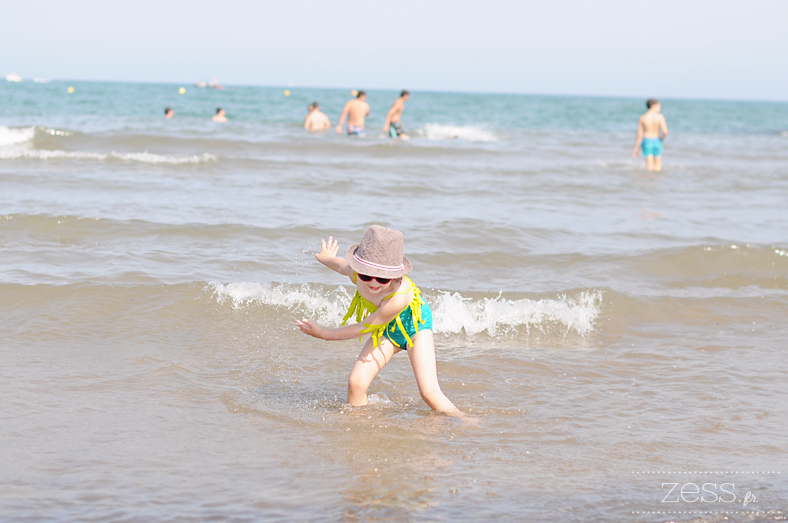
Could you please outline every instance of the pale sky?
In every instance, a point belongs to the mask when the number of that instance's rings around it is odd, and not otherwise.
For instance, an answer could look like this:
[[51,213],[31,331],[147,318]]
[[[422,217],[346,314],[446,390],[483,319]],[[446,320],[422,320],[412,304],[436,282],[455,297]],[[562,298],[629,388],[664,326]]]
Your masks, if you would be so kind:
[[123,2],[103,0],[3,0],[0,21],[0,75],[15,72],[24,77],[190,83],[215,76],[226,84],[434,90],[561,94],[788,100],[788,0],[538,0],[402,0],[398,1],[318,0],[253,1],[249,0],[138,0]]

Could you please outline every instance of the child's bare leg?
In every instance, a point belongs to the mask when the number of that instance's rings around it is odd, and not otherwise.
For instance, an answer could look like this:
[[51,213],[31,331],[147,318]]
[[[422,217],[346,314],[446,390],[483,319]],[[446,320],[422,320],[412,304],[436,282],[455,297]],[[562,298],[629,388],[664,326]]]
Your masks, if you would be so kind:
[[348,382],[348,403],[354,406],[359,406],[366,405],[368,401],[366,392],[376,375],[391,359],[393,355],[402,349],[397,348],[388,340],[383,337],[379,347],[373,346],[373,339],[368,339],[358,357],[355,365]]
[[647,170],[650,171],[654,171],[654,165],[655,157],[652,155],[650,155],[646,157]]
[[654,160],[654,170],[657,171],[661,171],[662,169],[661,160],[661,156],[656,156]]
[[444,394],[440,388],[438,381],[437,374],[433,332],[429,330],[420,330],[414,341],[414,347],[408,347],[408,353],[421,396],[426,403],[434,410],[438,412],[457,412],[458,410]]

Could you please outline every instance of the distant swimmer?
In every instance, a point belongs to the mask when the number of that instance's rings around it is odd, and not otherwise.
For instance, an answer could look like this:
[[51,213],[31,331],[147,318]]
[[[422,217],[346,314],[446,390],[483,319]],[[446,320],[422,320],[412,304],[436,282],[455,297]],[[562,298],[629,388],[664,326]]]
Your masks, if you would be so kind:
[[227,122],[228,120],[225,115],[225,110],[221,108],[217,108],[216,113],[212,118],[213,121],[218,122]]
[[309,113],[306,117],[304,123],[304,128],[313,132],[320,132],[329,129],[331,126],[329,119],[324,113],[320,111],[318,102],[314,102],[308,107]]
[[401,121],[401,116],[404,109],[404,103],[409,99],[409,93],[407,90],[403,90],[399,98],[394,102],[387,115],[385,124],[383,128],[383,132],[389,134],[392,138],[409,139],[409,136],[404,132]]
[[365,102],[366,96],[364,91],[359,91],[356,99],[348,101],[345,105],[340,117],[336,130],[338,134],[342,134],[342,128],[346,115],[348,119],[347,129],[348,135],[361,136],[365,136],[365,119],[370,113],[369,105]]
[[641,116],[638,123],[638,128],[636,142],[632,157],[637,158],[639,149],[641,148],[645,157],[648,171],[661,171],[661,157],[663,149],[663,141],[668,134],[668,130],[664,116],[660,114],[661,106],[660,102],[655,99],[649,99],[646,104],[648,109],[647,113]]
[[168,107],[168,108],[165,109],[165,117],[166,119],[170,119],[173,118],[174,114],[174,110],[173,109]]

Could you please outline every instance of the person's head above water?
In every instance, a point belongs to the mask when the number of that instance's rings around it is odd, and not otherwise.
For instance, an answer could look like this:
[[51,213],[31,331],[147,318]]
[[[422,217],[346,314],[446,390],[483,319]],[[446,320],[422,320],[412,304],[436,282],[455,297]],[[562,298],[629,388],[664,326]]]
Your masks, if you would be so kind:
[[223,108],[217,108],[216,110],[216,114],[218,115],[220,114],[224,114],[225,112]]
[[657,111],[660,108],[660,104],[659,100],[655,99],[649,99],[646,103],[647,108],[650,109],[655,106],[658,106],[656,107]]
[[403,98],[408,98],[409,96],[409,92],[406,90],[402,90],[401,93],[400,97]]
[[172,118],[173,114],[174,116],[174,111],[172,108],[168,107],[164,110],[165,117],[168,118]]
[[366,93],[363,91],[358,91],[357,98],[362,100],[366,97]]
[[319,109],[319,103],[315,101],[311,104],[311,108],[315,110]]

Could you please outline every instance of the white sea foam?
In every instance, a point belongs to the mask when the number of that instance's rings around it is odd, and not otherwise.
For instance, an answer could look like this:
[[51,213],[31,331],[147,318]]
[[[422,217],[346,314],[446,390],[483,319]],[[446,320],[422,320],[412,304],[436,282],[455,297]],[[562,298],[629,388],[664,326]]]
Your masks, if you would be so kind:
[[435,124],[426,124],[422,133],[427,139],[434,140],[456,139],[468,141],[474,141],[489,142],[496,141],[499,139],[491,132],[481,127],[467,126],[454,126]]
[[486,332],[492,337],[497,333],[523,328],[529,333],[532,328],[543,329],[551,325],[560,325],[568,331],[573,330],[582,335],[593,331],[595,321],[599,314],[602,297],[599,291],[580,292],[575,298],[547,299],[533,300],[529,299],[509,300],[502,297],[473,300],[458,293],[441,293],[432,300],[433,319],[436,332],[451,333],[464,332],[469,335]]
[[377,393],[369,394],[368,397],[368,403],[371,405],[375,405],[382,406],[384,405],[389,406],[394,404],[382,391]]
[[287,308],[294,312],[302,313],[321,323],[329,325],[339,325],[345,312],[350,304],[351,297],[342,286],[327,295],[317,291],[306,284],[301,286],[290,286],[274,284],[243,282],[224,284],[213,281],[210,286],[219,303],[229,303],[236,309],[252,305],[269,305]]
[[4,146],[21,144],[29,141],[33,139],[35,132],[35,127],[15,128],[9,128],[4,126],[0,126],[0,146]]
[[211,162],[216,160],[216,156],[206,153],[199,155],[177,156],[162,155],[145,152],[139,153],[120,153],[112,152],[110,157],[126,161],[134,161],[146,163],[158,163],[177,164],[194,163]]
[[[600,291],[586,291],[573,297],[510,300],[501,296],[476,300],[465,297],[459,293],[440,292],[437,296],[429,299],[433,313],[434,329],[436,333],[477,335],[485,332],[490,336],[511,331],[543,331],[556,326],[567,332],[574,331],[581,335],[592,332],[601,307],[602,296]],[[225,284],[214,282],[209,285],[219,303],[229,303],[234,308],[243,308],[255,305],[269,305],[283,307],[307,316],[322,324],[337,326],[349,306],[351,297],[343,286],[326,294],[307,285],[297,286],[246,282]]]
[[0,149],[0,160],[29,159],[49,160],[68,159],[89,159],[101,161],[109,160],[128,161],[156,164],[189,164],[215,161],[216,157],[210,154],[205,153],[201,155],[177,156],[164,155],[145,152],[137,153],[124,153],[112,152],[107,154],[94,152],[34,149],[18,147]]

